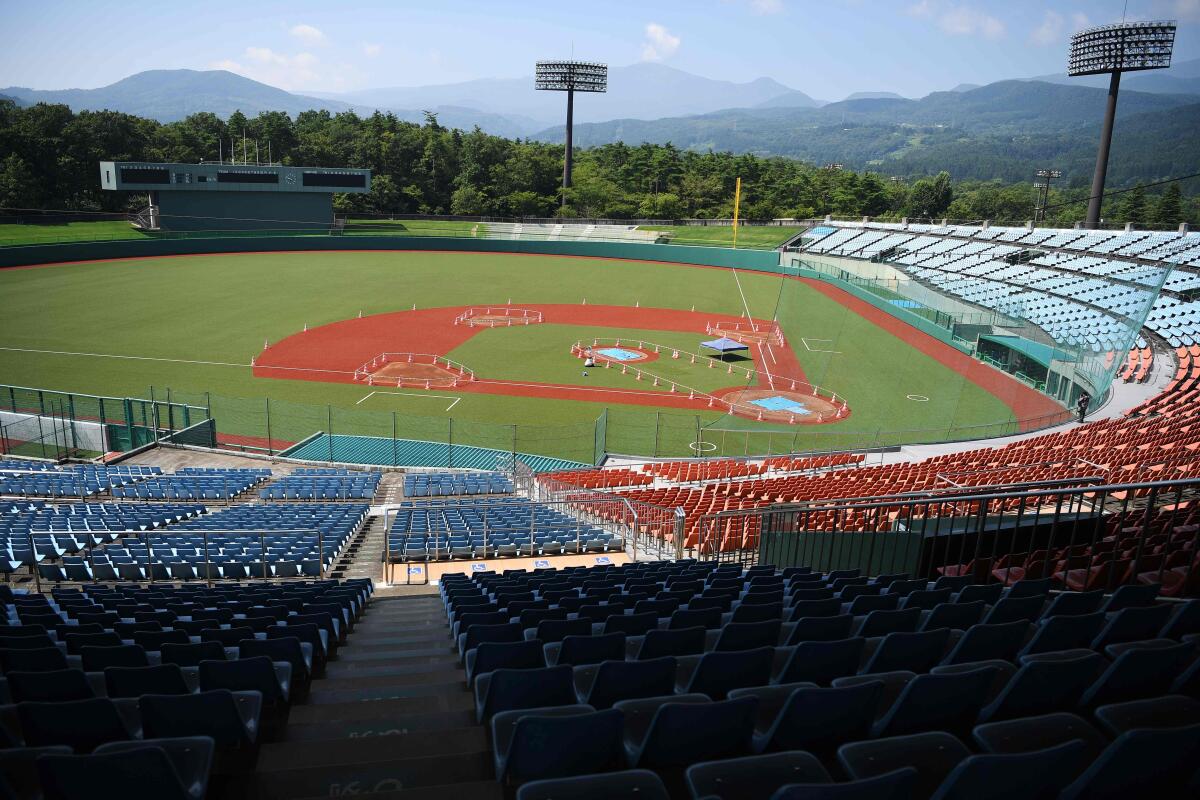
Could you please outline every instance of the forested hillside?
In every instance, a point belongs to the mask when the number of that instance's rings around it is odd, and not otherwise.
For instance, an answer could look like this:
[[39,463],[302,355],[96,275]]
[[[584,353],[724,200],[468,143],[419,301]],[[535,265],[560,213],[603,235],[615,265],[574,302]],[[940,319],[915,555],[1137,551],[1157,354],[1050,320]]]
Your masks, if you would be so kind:
[[[116,211],[145,200],[99,190],[98,163],[103,159],[190,162],[217,158],[220,143],[237,139],[239,157],[243,129],[250,143],[245,152],[253,162],[255,139],[265,161],[268,141],[274,160],[296,165],[366,167],[374,172],[370,194],[337,196],[341,211],[522,217],[554,215],[621,218],[731,217],[735,178],[743,178],[742,216],[751,219],[837,215],[936,217],[1022,221],[1032,216],[1033,192],[1026,179],[1011,183],[952,180],[958,161],[923,164],[916,180],[894,180],[892,171],[829,170],[799,159],[679,149],[671,144],[611,144],[578,150],[574,185],[562,206],[560,192],[562,145],[447,129],[431,114],[423,124],[405,122],[388,113],[362,117],[350,112],[306,111],[292,117],[282,112],[263,112],[250,119],[237,112],[224,121],[212,113],[198,113],[168,124],[115,112],[72,112],[67,106],[43,104],[22,107],[0,99],[0,208]],[[1106,206],[1106,218],[1169,224],[1200,219],[1196,198],[1180,197],[1177,188],[1159,198],[1160,188],[1127,192]],[[1051,192],[1049,218],[1062,223],[1082,218],[1086,188],[1070,187]],[[962,149],[960,159],[987,158],[986,151]],[[1188,130],[1188,118],[1181,113],[1172,123],[1181,134]],[[1143,164],[1145,182],[1165,177]],[[1185,154],[1179,154],[1179,169],[1196,170]],[[1126,168],[1119,150],[1114,156],[1114,169]],[[1043,162],[1030,160],[1029,171]]]

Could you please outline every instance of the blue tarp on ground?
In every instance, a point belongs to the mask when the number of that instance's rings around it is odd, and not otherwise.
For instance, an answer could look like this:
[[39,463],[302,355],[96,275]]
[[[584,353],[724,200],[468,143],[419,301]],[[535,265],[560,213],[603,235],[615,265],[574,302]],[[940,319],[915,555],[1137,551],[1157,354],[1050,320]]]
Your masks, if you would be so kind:
[[748,345],[726,337],[701,343],[701,346],[723,353],[750,349]]

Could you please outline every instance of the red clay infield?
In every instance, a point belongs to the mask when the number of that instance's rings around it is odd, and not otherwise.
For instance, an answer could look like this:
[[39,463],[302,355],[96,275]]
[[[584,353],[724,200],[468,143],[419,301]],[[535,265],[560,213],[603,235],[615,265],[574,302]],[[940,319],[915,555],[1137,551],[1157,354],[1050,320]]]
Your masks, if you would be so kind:
[[[468,307],[442,307],[412,311],[402,311],[345,320],[299,332],[270,346],[256,357],[253,372],[257,377],[355,383],[354,371],[383,352],[419,352],[445,355],[481,331],[477,328],[453,322]],[[545,323],[631,329],[693,332],[705,337],[708,324],[746,323],[743,317],[668,309],[591,305],[557,304],[522,307],[542,312]],[[634,383],[627,389],[481,379],[457,384],[455,391],[642,405],[675,408],[707,409],[706,399],[689,399],[686,394],[637,389]],[[775,379],[806,381],[802,368],[789,347],[754,345],[751,350],[762,386],[768,385],[767,373]]]

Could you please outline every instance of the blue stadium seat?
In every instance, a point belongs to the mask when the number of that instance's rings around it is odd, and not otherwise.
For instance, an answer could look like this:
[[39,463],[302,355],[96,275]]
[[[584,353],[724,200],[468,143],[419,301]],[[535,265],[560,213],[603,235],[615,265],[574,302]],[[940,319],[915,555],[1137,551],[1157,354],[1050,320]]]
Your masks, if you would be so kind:
[[499,750],[501,738],[495,735],[506,716],[498,714],[492,718],[493,741],[497,743],[497,776],[503,785],[517,785],[532,780],[567,777],[604,771],[623,764],[623,715],[615,709],[593,711],[585,707],[585,713],[568,715],[541,715],[536,708],[529,713],[506,712],[519,717],[515,722],[507,748]]
[[972,626],[966,630],[941,662],[947,665],[970,663],[992,660],[1013,660],[1023,644],[1030,625],[1024,620],[1017,620],[1006,623],[983,623]]
[[653,630],[646,634],[637,655],[637,660],[647,660],[660,658],[666,656],[684,656],[703,653],[705,645],[705,629],[701,626],[671,630]]
[[752,650],[729,652],[710,652],[699,657],[695,669],[686,683],[678,686],[680,693],[701,693],[717,700],[724,698],[731,689],[769,684],[774,654],[772,647],[762,647]]
[[532,639],[518,642],[485,642],[466,653],[465,665],[468,685],[474,686],[477,682],[478,677],[498,669],[532,669],[546,666],[542,640]]
[[890,800],[917,800],[916,790],[919,774],[915,768],[904,767],[872,777],[838,783],[818,784],[794,784],[781,787],[769,800],[879,800],[884,797]]
[[666,695],[674,691],[677,659],[669,657],[640,661],[610,660],[597,664],[574,668],[574,678],[579,702],[587,704],[597,709],[605,709],[622,700]]
[[875,737],[893,737],[911,733],[939,730],[952,733],[969,731],[986,700],[994,669],[982,668],[956,674],[937,675],[933,674],[919,675],[906,685],[896,701],[874,726],[872,733]]
[[639,800],[670,800],[666,787],[654,772],[647,770],[627,770],[613,773],[570,778],[536,781],[524,784],[517,791],[516,800],[602,800],[609,800],[620,797],[635,797]]
[[6,674],[8,690],[12,702],[56,702],[88,699],[94,697],[95,693],[82,670],[72,669],[47,671],[11,671]]
[[832,780],[828,772],[816,758],[805,752],[785,752],[698,763],[686,768],[686,781],[692,796],[696,800],[712,797],[735,797],[746,800],[769,800],[779,788],[787,784],[806,783],[826,783]]
[[67,745],[76,753],[87,753],[104,743],[136,738],[137,730],[131,730],[112,700],[104,697],[79,700],[56,702],[23,702],[16,705],[25,746]]
[[810,682],[827,686],[833,679],[857,673],[866,642],[862,636],[828,641],[806,641],[795,645],[776,679],[777,683]]
[[[903,768],[913,768],[916,772],[909,796],[922,798],[929,797],[945,779],[970,753],[960,740],[946,732],[927,732],[844,744],[838,750],[838,759],[846,773],[854,780],[877,778]],[[889,795],[874,795],[880,797]]]
[[1077,777],[1087,764],[1087,748],[1083,741],[1073,740],[1050,748],[1011,754],[988,754],[968,756],[955,767],[933,795],[931,800],[981,800],[1020,797],[1035,800],[1054,800],[1062,789]]
[[1148,728],[1175,728],[1196,724],[1200,717],[1200,701],[1179,694],[1163,696],[1098,707],[1094,712],[1095,718],[1109,735],[1116,737],[1130,730]]
[[216,749],[215,773],[240,773],[249,769],[257,756],[261,702],[261,695],[255,692],[233,692],[226,690],[214,690],[184,695],[142,695],[138,701],[146,738],[170,738],[204,736],[213,739]]
[[1187,797],[1191,792],[1187,785],[1194,777],[1200,752],[1200,724],[1177,728],[1131,730],[1120,735],[1091,765],[1079,778],[1065,788],[1060,796],[1062,800],[1122,800],[1131,797]]
[[475,703],[477,720],[487,724],[496,713],[509,710],[575,704],[575,693],[572,668],[568,664],[549,667],[522,669],[504,668],[481,674],[475,682]]
[[787,750],[806,750],[822,754],[830,754],[841,744],[867,737],[879,712],[884,688],[881,682],[874,681],[841,688],[804,688],[793,691],[767,732],[755,736],[754,748],[756,752],[771,752]]
[[50,755],[40,758],[37,764],[45,800],[90,800],[103,794],[96,782],[103,781],[106,786],[119,787],[119,796],[131,800],[202,800],[206,795],[214,748],[214,742],[206,736],[103,744],[92,755]]
[[1142,698],[1165,693],[1193,656],[1196,648],[1194,644],[1182,643],[1171,647],[1159,648],[1130,648],[1121,653],[1084,693],[1080,700],[1080,707],[1088,708]]
[[947,627],[918,633],[898,632],[887,634],[878,644],[861,671],[867,673],[907,670],[919,673],[926,672],[936,666],[943,656],[950,636],[950,631]]
[[855,619],[848,614],[816,617],[797,617],[792,620],[793,626],[792,631],[786,644],[793,645],[813,641],[828,641],[849,638]]
[[626,637],[623,633],[600,634],[602,635],[567,636],[560,642],[544,644],[543,650],[547,665],[568,664],[575,666],[595,664],[605,661],[623,659],[625,655]]
[[186,694],[192,692],[180,667],[175,664],[165,663],[159,665],[140,667],[110,667],[103,670],[107,696],[111,698],[129,698],[138,697],[143,694]]
[[754,727],[756,701],[751,697],[707,703],[684,703],[668,702],[658,708],[642,741],[635,744],[626,739],[625,747],[629,766],[661,770],[680,770],[696,762],[739,756],[750,752]]
[[1026,662],[1008,682],[997,697],[980,712],[979,721],[983,723],[1071,710],[1075,707],[1084,691],[1093,684],[1106,663],[1098,653],[1091,652],[1069,659]]

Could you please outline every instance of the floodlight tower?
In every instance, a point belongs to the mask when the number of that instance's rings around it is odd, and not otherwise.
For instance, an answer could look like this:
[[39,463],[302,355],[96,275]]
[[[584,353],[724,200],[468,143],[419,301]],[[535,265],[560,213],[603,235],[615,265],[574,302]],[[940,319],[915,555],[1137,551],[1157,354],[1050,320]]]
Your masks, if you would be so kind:
[[567,91],[567,107],[564,168],[563,173],[563,204],[566,204],[566,191],[571,185],[573,153],[573,95],[575,91],[598,93],[607,92],[607,65],[599,63],[568,60],[569,61],[536,61],[535,80],[535,90]]
[[1170,64],[1176,29],[1175,21],[1151,21],[1147,22],[1125,22],[1083,30],[1072,36],[1068,72],[1071,77],[1098,74],[1111,74],[1106,111],[1101,134],[1086,223],[1089,228],[1097,227],[1099,223],[1109,153],[1121,74],[1125,72],[1168,68]]
[[1051,181],[1062,176],[1062,171],[1055,169],[1040,169],[1035,172],[1035,177],[1039,179],[1033,185],[1039,197],[1035,202],[1034,213],[1034,222],[1045,220],[1045,213],[1048,203],[1048,197]]

